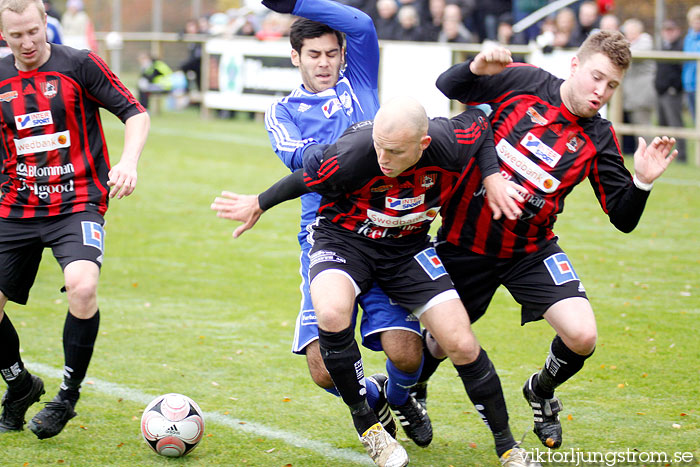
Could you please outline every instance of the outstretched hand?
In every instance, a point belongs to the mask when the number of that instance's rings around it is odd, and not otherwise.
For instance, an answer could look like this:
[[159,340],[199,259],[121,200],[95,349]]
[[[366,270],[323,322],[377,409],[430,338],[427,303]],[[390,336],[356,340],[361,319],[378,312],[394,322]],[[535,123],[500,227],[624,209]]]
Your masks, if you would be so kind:
[[469,66],[471,72],[477,75],[491,75],[496,74],[504,70],[507,65],[513,62],[510,50],[502,46],[492,45],[485,48],[475,57]]
[[493,218],[496,220],[500,219],[503,214],[508,219],[515,220],[523,213],[517,202],[524,203],[525,199],[521,193],[525,188],[511,181],[506,180],[500,173],[495,173],[485,178],[483,182],[486,192],[486,199],[490,208],[493,212]]
[[223,191],[220,197],[216,197],[214,201],[211,205],[211,209],[217,211],[217,217],[220,217],[244,223],[234,230],[233,237],[237,238],[255,225],[264,211],[260,208],[257,195],[242,195],[226,191]]
[[652,183],[663,173],[678,154],[677,150],[672,150],[676,142],[675,138],[665,136],[660,137],[655,137],[648,146],[645,140],[639,136],[639,144],[637,149],[634,154],[634,168],[635,174],[638,180],[644,183]]

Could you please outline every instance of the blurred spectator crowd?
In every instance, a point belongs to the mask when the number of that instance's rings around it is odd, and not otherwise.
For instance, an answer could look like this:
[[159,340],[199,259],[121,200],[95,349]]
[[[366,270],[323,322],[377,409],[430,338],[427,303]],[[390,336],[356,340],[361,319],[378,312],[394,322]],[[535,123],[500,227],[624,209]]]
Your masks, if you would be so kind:
[[[513,33],[513,25],[535,11],[548,4],[550,0],[337,0],[366,12],[374,21],[379,39],[463,43],[479,43],[487,40],[510,44],[527,44],[536,39],[544,45],[567,47],[577,47],[592,30],[605,26],[618,28],[619,22],[613,13],[614,5],[613,0],[581,0],[538,22],[533,26],[517,33]],[[201,33],[219,36],[253,36],[261,40],[277,39],[287,35],[293,17],[272,12],[262,7],[258,1],[250,0],[241,8],[215,13],[199,20],[198,26]]]
[[[513,25],[549,3],[553,0],[337,0],[367,13],[373,20],[380,40],[453,43],[478,43],[490,41],[506,45],[529,45],[544,53],[579,47],[591,32],[601,29],[621,30],[630,42],[633,51],[646,51],[658,49],[652,37],[645,29],[645,23],[637,18],[619,18],[615,13],[614,0],[581,0],[559,9],[526,28],[514,31]],[[659,125],[683,127],[683,109],[695,118],[696,62],[680,62],[636,60],[626,74],[623,91],[624,122],[642,125],[652,125],[655,116]],[[243,7],[188,21],[185,32],[221,37],[248,36],[263,40],[276,40],[286,36],[295,17],[266,10],[258,0],[246,0]],[[700,52],[700,6],[693,6],[687,11],[686,24],[672,20],[664,21],[660,35],[661,50]],[[180,66],[184,70],[197,70],[201,51],[190,45],[190,58]],[[636,138],[626,137],[624,153],[634,152]],[[679,160],[686,160],[685,141],[679,140]],[[524,60],[522,56],[513,56],[517,60]]]

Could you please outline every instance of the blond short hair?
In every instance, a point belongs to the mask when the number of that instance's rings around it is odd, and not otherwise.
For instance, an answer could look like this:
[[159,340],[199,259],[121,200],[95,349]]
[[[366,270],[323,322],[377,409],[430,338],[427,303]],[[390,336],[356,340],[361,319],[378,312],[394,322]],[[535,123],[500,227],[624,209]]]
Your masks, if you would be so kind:
[[27,7],[34,4],[40,13],[40,17],[44,18],[46,14],[44,5],[43,0],[0,0],[0,31],[4,29],[2,22],[2,14],[6,11],[10,11],[19,14],[23,13]]
[[614,65],[623,70],[627,70],[631,62],[631,56],[630,43],[620,31],[602,30],[588,36],[580,47],[577,54],[580,62],[584,62],[593,55],[597,53],[601,53],[610,59]]

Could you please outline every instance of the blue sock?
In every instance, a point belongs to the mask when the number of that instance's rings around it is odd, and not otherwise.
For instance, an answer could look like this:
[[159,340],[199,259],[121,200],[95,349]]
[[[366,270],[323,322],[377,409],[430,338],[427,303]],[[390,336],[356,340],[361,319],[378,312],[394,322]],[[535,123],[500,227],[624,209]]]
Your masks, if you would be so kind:
[[322,388],[326,391],[331,394],[335,396],[340,397],[340,394],[335,386],[334,386],[330,388]]
[[386,397],[389,403],[393,405],[403,405],[407,400],[409,396],[410,388],[417,382],[422,370],[423,362],[421,360],[421,366],[415,373],[407,373],[402,371],[395,367],[391,360],[387,360],[386,365],[388,379],[386,391]]
[[374,408],[379,398],[379,391],[374,383],[368,381],[365,377],[365,382],[367,390],[366,398],[368,403],[371,408]]

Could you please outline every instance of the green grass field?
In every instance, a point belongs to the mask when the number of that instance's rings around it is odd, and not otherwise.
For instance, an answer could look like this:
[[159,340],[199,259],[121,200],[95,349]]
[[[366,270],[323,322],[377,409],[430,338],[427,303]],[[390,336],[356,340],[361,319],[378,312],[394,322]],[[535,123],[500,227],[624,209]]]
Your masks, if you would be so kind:
[[[131,197],[113,202],[107,215],[105,260],[100,287],[101,329],[76,418],[56,438],[40,441],[28,430],[0,436],[1,466],[350,466],[370,463],[355,435],[346,406],[311,383],[304,359],[289,352],[299,302],[297,233],[299,204],[292,201],[266,214],[252,231],[235,240],[230,236],[235,224],[218,218],[208,205],[224,188],[242,193],[257,193],[287,172],[271,150],[262,123],[241,119],[204,121],[191,111],[154,116],[149,141],[141,161],[138,188]],[[599,339],[597,350],[582,372],[559,390],[565,441],[561,451],[613,455],[635,453],[647,462],[596,463],[587,465],[678,465],[682,454],[691,466],[700,461],[700,283],[700,168],[677,164],[655,186],[641,224],[631,235],[620,234],[609,224],[586,183],[573,192],[556,229],[588,292],[598,317]],[[542,448],[531,430],[532,415],[520,392],[524,380],[544,362],[553,333],[543,321],[520,327],[518,307],[505,290],[500,290],[486,316],[475,325],[475,332],[499,370],[511,417],[511,428],[527,449]],[[452,366],[444,363],[431,381],[429,407],[435,434],[432,446],[422,450],[400,435],[414,466],[498,466],[491,436],[472,407]],[[8,304],[7,311],[19,331],[26,365],[45,379],[48,401],[57,391],[62,363],[61,333],[67,306],[59,266],[47,250],[27,307]],[[206,436],[198,447],[185,458],[167,459],[154,454],[140,437],[140,414],[151,397],[168,392],[181,392],[195,399],[207,414]],[[113,160],[119,160],[122,125],[110,116],[104,121]],[[383,355],[364,352],[367,374],[383,370]],[[667,462],[649,459],[652,452],[669,456]],[[41,407],[38,403],[29,409],[29,418]],[[577,465],[560,461],[549,465]]]

